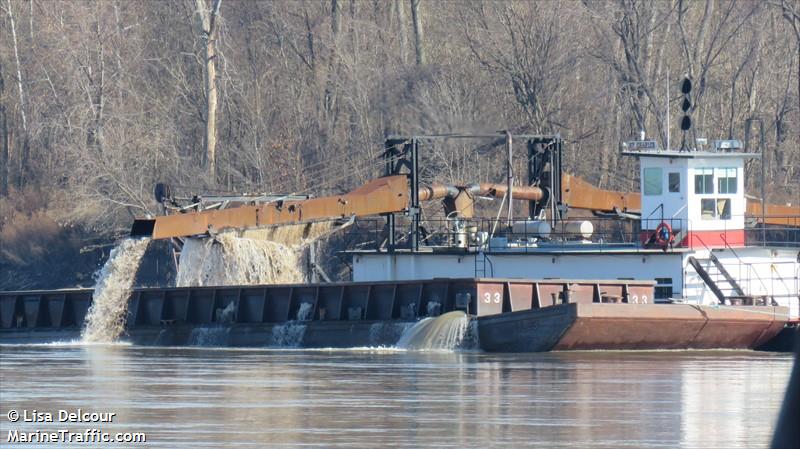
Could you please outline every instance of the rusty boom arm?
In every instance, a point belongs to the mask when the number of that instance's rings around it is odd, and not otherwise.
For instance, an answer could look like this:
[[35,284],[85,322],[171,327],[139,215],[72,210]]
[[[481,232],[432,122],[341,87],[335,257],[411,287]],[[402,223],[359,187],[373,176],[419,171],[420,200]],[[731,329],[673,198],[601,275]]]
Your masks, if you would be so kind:
[[243,206],[227,209],[202,211],[160,216],[153,218],[136,219],[133,224],[131,236],[146,236],[156,239],[192,236],[229,229],[244,229],[278,225],[301,223],[319,220],[402,212],[408,208],[408,189],[406,176],[400,175],[376,179],[344,195],[323,197],[293,201],[277,201],[256,205]]
[[[409,206],[408,182],[406,175],[396,175],[376,179],[346,194],[302,200],[281,201],[216,210],[198,211],[134,220],[131,236],[146,236],[156,239],[192,236],[229,229],[249,229],[277,225],[305,223],[314,221],[405,212]],[[641,200],[639,192],[623,192],[600,189],[578,177],[564,173],[562,180],[562,199],[571,208],[605,212],[638,212],[641,208]],[[421,201],[440,199],[456,203],[451,208],[464,212],[464,216],[471,217],[473,195],[503,197],[506,193],[506,185],[483,183],[459,187],[439,185],[420,187],[419,197]],[[771,214],[778,213],[783,217],[765,217],[766,224],[799,225],[787,217],[800,215],[800,208],[784,206],[767,205],[767,212]],[[545,195],[542,189],[531,186],[514,187],[515,200],[539,200]],[[760,218],[760,203],[748,200],[747,214]]]
[[[639,192],[627,192],[606,190],[596,187],[580,178],[564,173],[562,177],[562,199],[571,208],[589,210],[601,212],[639,212],[641,208],[641,197]],[[796,217],[800,216],[800,207],[770,204],[766,204],[766,211],[762,215],[760,199],[747,198],[746,211],[747,216],[752,217],[769,225],[800,226],[800,220]]]
[[[276,201],[255,205],[248,205],[219,210],[196,211],[134,220],[131,236],[145,236],[157,239],[184,237],[231,229],[250,229],[269,226],[305,223],[314,221],[404,212],[408,210],[409,200],[407,175],[396,175],[376,179],[344,195],[289,201]],[[459,197],[472,203],[474,195],[496,196],[501,197],[506,194],[506,185],[482,183],[463,187],[437,185],[420,187],[420,201],[441,199],[453,201]],[[520,187],[514,189],[517,200],[541,199],[542,191],[536,187]],[[468,195],[460,194],[469,191]]]

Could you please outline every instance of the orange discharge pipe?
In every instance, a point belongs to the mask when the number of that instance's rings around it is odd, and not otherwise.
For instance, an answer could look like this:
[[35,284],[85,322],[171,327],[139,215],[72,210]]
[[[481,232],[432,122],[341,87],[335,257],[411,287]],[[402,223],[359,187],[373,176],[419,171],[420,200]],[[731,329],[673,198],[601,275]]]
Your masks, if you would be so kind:
[[[485,196],[490,196],[498,198],[502,198],[506,195],[508,187],[504,184],[488,183],[482,183],[478,184],[472,184],[465,186],[450,186],[439,184],[419,188],[419,197],[420,201],[427,201],[458,196],[461,191],[465,191],[472,195]],[[538,187],[522,186],[513,186],[514,200],[520,200],[537,201],[542,199],[544,195],[542,190]]]
[[[375,179],[347,194],[296,201],[279,201],[263,204],[243,206],[227,209],[183,213],[135,220],[131,232],[131,236],[147,236],[157,239],[191,236],[228,229],[243,229],[277,225],[291,224],[356,216],[368,216],[408,211],[409,204],[408,183],[405,174]],[[638,192],[620,192],[600,189],[577,177],[563,173],[562,184],[562,200],[573,208],[600,211],[632,211],[641,209],[641,199]],[[446,209],[459,212],[462,216],[471,217],[473,210],[474,196],[489,196],[501,198],[507,195],[508,185],[491,183],[477,183],[464,186],[431,185],[419,188],[419,201],[444,200]],[[794,226],[799,226],[797,217],[800,213],[800,208],[787,206],[767,205],[767,213],[783,217],[766,217],[766,223]],[[539,201],[545,198],[545,192],[540,187],[526,186],[513,187],[514,200]],[[747,212],[750,216],[761,217],[760,204],[756,201],[748,201]]]
[[[249,205],[226,209],[189,212],[134,220],[131,236],[146,236],[156,239],[184,237],[229,229],[243,229],[299,223],[356,216],[366,216],[402,212],[408,209],[409,201],[407,177],[401,175],[380,178],[372,181],[347,194],[296,201],[279,201],[256,205]],[[463,187],[446,186],[440,184],[419,188],[420,201],[440,199],[453,200],[463,191],[469,193],[457,201],[460,205],[472,194],[502,197],[508,188],[501,184],[482,183]],[[528,200],[537,200],[543,197],[542,191],[535,187],[514,187],[515,199]]]
[[146,236],[156,239],[193,236],[228,229],[245,229],[277,225],[294,224],[322,220],[400,212],[407,210],[409,201],[407,176],[399,175],[376,179],[344,195],[315,198],[298,201],[277,201],[264,204],[243,206],[227,209],[182,213],[135,220],[131,232],[131,236]]
[[[641,208],[641,197],[639,192],[630,192],[606,190],[594,186],[581,178],[564,173],[562,177],[562,201],[572,208],[606,212],[621,211],[631,211],[639,212]],[[763,220],[765,224],[800,227],[800,207],[770,204],[766,204],[766,216]],[[761,205],[759,200],[747,198],[746,215],[762,221]]]
[[[517,200],[538,201],[545,197],[542,188],[531,186],[513,186],[513,199]],[[484,183],[477,184],[478,189],[477,194],[480,196],[492,196],[497,198],[501,198],[507,195],[508,186],[504,184]],[[474,189],[475,185],[471,187]]]

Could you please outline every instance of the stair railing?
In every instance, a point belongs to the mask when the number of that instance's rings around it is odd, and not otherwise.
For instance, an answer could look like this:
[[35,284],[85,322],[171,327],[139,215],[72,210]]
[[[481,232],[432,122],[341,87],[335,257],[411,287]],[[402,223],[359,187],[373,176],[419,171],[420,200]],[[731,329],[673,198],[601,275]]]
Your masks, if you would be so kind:
[[732,246],[728,242],[725,233],[721,233],[720,236],[727,250],[728,248],[738,261],[740,266],[744,266],[747,267],[748,277],[748,287],[749,285],[749,281],[753,278],[752,274],[754,274],[756,279],[757,279],[765,291],[769,291],[763,279],[759,275],[757,270],[753,268],[752,264],[744,262]]

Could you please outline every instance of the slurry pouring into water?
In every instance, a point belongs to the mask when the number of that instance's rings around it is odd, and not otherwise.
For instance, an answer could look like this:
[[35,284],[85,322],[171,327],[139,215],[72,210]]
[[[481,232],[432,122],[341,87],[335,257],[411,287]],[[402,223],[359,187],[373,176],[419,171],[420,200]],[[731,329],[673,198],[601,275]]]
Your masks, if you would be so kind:
[[334,226],[333,222],[317,222],[303,224],[279,226],[242,231],[225,231],[211,238],[186,238],[181,254],[176,281],[176,287],[241,285],[286,284],[305,282],[306,277],[303,261],[304,249],[313,242],[343,228]]
[[96,273],[96,283],[94,289],[92,305],[87,314],[85,321],[85,326],[82,332],[82,341],[86,343],[108,343],[113,342],[121,335],[124,330],[126,322],[128,302],[139,266],[149,243],[151,239],[127,239],[118,244],[111,252],[109,258],[100,271]]
[[272,342],[271,346],[282,348],[296,348],[300,347],[306,330],[306,322],[310,319],[313,312],[313,304],[305,302],[300,305],[295,319],[275,326],[272,331]]
[[304,275],[300,268],[300,260],[294,248],[271,241],[237,237],[231,233],[223,233],[214,238],[186,239],[181,255],[176,282],[177,287],[236,285],[248,285],[303,282]]
[[452,311],[434,318],[430,317],[424,318],[404,333],[396,346],[401,349],[428,351],[452,351],[458,349],[462,344],[469,328],[469,319],[463,311]]

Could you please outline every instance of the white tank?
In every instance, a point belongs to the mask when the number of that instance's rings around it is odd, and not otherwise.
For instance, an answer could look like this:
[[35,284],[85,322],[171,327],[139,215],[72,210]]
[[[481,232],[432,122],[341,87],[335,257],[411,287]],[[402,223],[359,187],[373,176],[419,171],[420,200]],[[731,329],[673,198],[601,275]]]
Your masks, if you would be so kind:
[[527,220],[525,221],[519,221],[514,223],[512,227],[512,233],[520,237],[526,237],[549,238],[552,229],[549,223],[545,221]]
[[593,232],[593,224],[589,221],[572,221],[565,224],[564,230],[567,238],[574,238],[591,239]]

